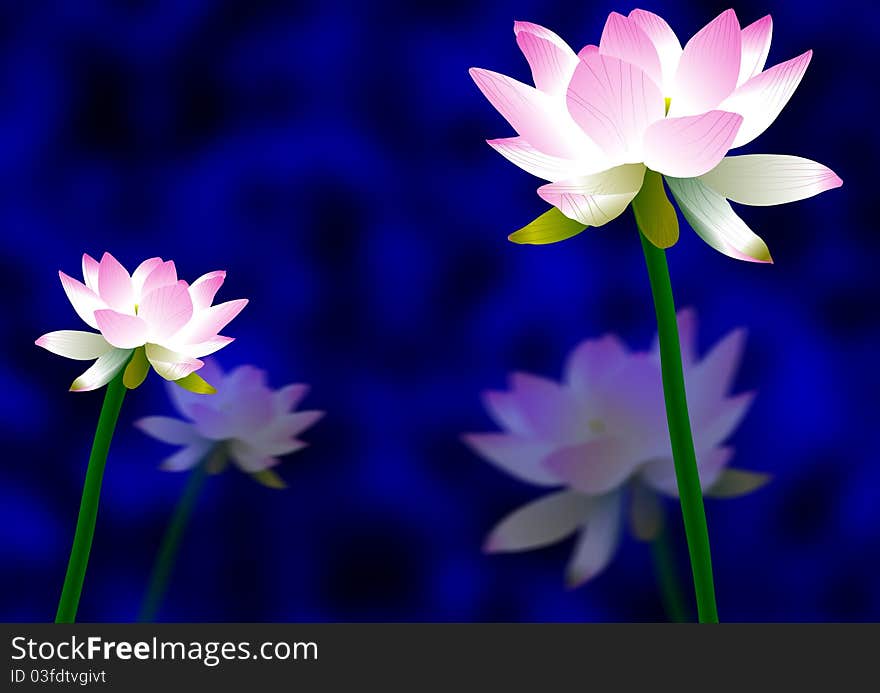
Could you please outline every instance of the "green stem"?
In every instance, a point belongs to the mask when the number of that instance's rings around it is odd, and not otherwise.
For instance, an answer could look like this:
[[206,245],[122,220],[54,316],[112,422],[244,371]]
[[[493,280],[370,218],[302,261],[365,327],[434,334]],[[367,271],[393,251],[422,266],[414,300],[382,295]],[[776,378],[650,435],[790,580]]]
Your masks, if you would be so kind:
[[701,623],[718,623],[708,531],[687,405],[675,308],[665,251],[653,245],[641,232],[641,240],[651,285],[658,328],[664,396],[677,483],[693,575],[699,619]]
[[675,623],[689,622],[691,618],[680,583],[672,542],[667,528],[663,527],[651,542],[651,549],[656,577],[662,601],[668,620]]
[[123,382],[123,369],[107,386],[103,403],[97,426],[89,459],[74,538],[65,579],[55,619],[55,623],[71,623],[75,621],[87,567],[95,529],[103,475],[110,446],[126,391]]
[[166,591],[183,536],[208,472],[208,462],[201,462],[190,474],[185,488],[163,537],[152,572],[148,588],[138,618],[140,622],[153,622]]

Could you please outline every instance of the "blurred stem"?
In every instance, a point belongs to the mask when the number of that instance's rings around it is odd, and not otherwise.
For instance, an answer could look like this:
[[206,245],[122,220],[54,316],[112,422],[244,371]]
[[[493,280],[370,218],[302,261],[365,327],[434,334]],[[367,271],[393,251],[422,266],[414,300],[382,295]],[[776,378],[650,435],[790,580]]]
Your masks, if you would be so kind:
[[699,621],[703,623],[718,623],[708,531],[687,404],[675,308],[665,251],[653,245],[640,230],[640,236],[650,280],[658,328],[664,397],[678,489],[694,582]]
[[147,591],[142,604],[138,619],[141,623],[154,621],[160,604],[165,595],[185,530],[188,524],[208,473],[209,463],[207,459],[199,464],[191,471],[182,495],[175,509],[164,535],[155,561]]
[[75,622],[86,571],[94,535],[104,470],[110,446],[126,391],[123,381],[124,367],[111,381],[107,386],[90,454],[83,490],[74,539],[64,583],[55,619],[55,623],[71,623]]
[[678,572],[676,565],[674,547],[668,530],[665,525],[659,531],[657,535],[651,542],[651,550],[656,578],[660,592],[663,605],[668,621],[676,623],[684,623],[692,620],[690,611],[687,607]]

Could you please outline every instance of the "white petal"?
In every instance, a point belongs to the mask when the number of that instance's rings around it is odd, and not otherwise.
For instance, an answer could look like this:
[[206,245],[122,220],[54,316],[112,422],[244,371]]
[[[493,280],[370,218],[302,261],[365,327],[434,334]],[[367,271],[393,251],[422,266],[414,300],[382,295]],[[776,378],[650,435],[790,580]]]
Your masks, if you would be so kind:
[[48,333],[40,337],[35,344],[51,352],[64,357],[77,360],[94,360],[113,348],[102,335],[88,332],[67,330],[62,330]]
[[200,439],[191,423],[169,417],[157,416],[150,416],[137,420],[134,425],[148,435],[166,443],[178,445],[190,444]]
[[540,197],[557,208],[566,216],[589,226],[601,226],[614,219],[624,212],[641,187],[644,176],[645,168],[642,164],[626,164],[596,174],[581,176],[540,187],[538,193]]
[[132,353],[130,349],[114,349],[99,356],[94,364],[74,381],[70,388],[71,391],[89,391],[102,387],[111,381],[121,370]]
[[619,543],[621,520],[621,493],[612,493],[595,499],[591,510],[577,542],[574,552],[567,569],[567,583],[570,588],[578,587],[593,578],[608,565]]
[[830,189],[840,187],[843,181],[830,169],[819,163],[801,157],[785,155],[744,155],[724,158],[716,168],[699,177],[703,182],[724,197],[738,203],[756,206],[778,205],[808,198]]
[[159,345],[148,343],[145,348],[146,355],[154,369],[160,376],[169,381],[178,380],[201,368],[205,364],[201,361],[168,349]]
[[587,496],[567,490],[545,496],[518,509],[503,519],[491,532],[484,545],[484,550],[489,553],[521,551],[539,548],[558,542],[576,530],[587,516],[593,504],[592,500]]
[[[672,497],[678,497],[678,490],[673,459],[671,458],[657,459],[645,465],[641,471],[640,479],[659,492]],[[715,483],[724,468],[733,457],[733,448],[723,447],[700,451],[696,455],[701,487],[704,491]]]
[[233,440],[228,444],[229,453],[232,458],[239,467],[244,471],[250,473],[258,472],[276,465],[278,461],[264,451],[259,449],[240,440]]
[[768,248],[762,239],[752,232],[742,220],[733,210],[727,200],[696,178],[687,179],[666,177],[667,183],[683,214],[695,232],[712,247],[726,255],[734,258],[748,261],[768,263],[772,261]]

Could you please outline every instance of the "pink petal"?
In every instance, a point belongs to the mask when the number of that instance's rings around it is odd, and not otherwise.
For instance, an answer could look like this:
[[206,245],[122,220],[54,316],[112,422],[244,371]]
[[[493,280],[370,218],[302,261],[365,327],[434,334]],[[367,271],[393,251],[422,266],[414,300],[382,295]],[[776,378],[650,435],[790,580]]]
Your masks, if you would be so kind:
[[[673,459],[671,458],[659,459],[646,464],[641,471],[641,479],[651,487],[660,492],[673,497],[678,497],[678,490]],[[724,447],[702,451],[697,454],[697,464],[701,487],[704,491],[715,483],[724,468],[733,457],[733,448]]]
[[175,264],[172,260],[155,265],[144,281],[141,291],[141,295],[143,296],[161,287],[176,284],[178,281]]
[[[197,404],[204,404],[206,395],[193,393],[170,381],[167,385],[168,394],[178,412],[192,419],[192,407]],[[203,367],[199,369],[199,376],[214,387],[222,389],[224,374],[215,359],[211,358],[205,360]],[[207,396],[214,398],[221,396],[220,390],[217,394]]]
[[213,441],[199,440],[199,441],[185,447],[162,462],[161,469],[168,471],[184,471],[193,468],[205,459],[212,449]]
[[596,395],[596,390],[603,384],[613,379],[614,375],[623,367],[629,354],[628,350],[619,338],[613,335],[607,335],[599,339],[588,340],[580,344],[569,356],[565,369],[565,382],[584,399],[590,399]]
[[656,49],[653,43],[646,33],[640,28],[637,22],[631,20],[616,12],[612,12],[608,17],[603,30],[599,46],[599,52],[637,66],[643,70],[658,87],[662,87],[663,83],[660,60]]
[[685,375],[689,399],[695,407],[702,408],[712,407],[726,397],[732,386],[733,381],[742,359],[746,341],[747,331],[741,328],[730,332],[713,347],[703,359],[693,365]]
[[195,358],[199,358],[213,354],[236,340],[234,338],[222,336],[217,336],[216,338],[202,342],[189,344],[189,343],[180,345],[177,350],[186,355]]
[[115,347],[129,349],[144,345],[147,339],[148,329],[146,322],[139,317],[118,312],[114,310],[104,309],[95,312],[95,318],[97,322],[97,326],[106,340]]
[[158,257],[154,257],[144,261],[136,268],[132,274],[132,285],[136,297],[140,297],[144,295],[143,288],[147,278],[151,272],[163,263],[162,259]]
[[567,388],[552,380],[525,373],[515,373],[510,377],[512,394],[516,401],[523,418],[538,437],[557,443],[563,443],[580,436],[583,424],[580,409],[573,393]]
[[567,92],[567,105],[572,118],[581,128],[606,154],[614,163],[641,162],[641,147],[642,137],[648,125],[664,117],[665,108],[663,96],[654,82],[638,67],[601,53],[592,53],[583,57],[575,71]]
[[702,411],[696,406],[691,407],[694,412],[692,420],[694,432],[694,441],[698,449],[707,449],[722,444],[737,428],[747,413],[755,397],[754,393],[749,392],[741,394],[714,404],[710,410]]
[[275,405],[274,408],[276,414],[286,413],[290,411],[305,397],[309,390],[309,386],[304,384],[291,384],[282,388],[275,393],[274,398]]
[[230,455],[240,469],[248,473],[255,473],[269,468],[278,464],[278,461],[264,451],[256,448],[241,440],[233,440],[229,445],[229,449]]
[[536,432],[533,426],[526,418],[523,413],[519,398],[515,393],[492,391],[486,391],[483,395],[483,403],[490,415],[497,425],[510,432],[526,436],[531,435]]
[[596,499],[588,515],[567,568],[566,582],[569,588],[573,589],[584,584],[600,573],[608,565],[619,543],[622,511],[622,499],[620,493],[613,493]]
[[178,380],[201,368],[205,364],[201,361],[176,352],[156,344],[148,343],[144,352],[156,372],[163,378],[170,381]]
[[535,86],[542,91],[555,94],[563,93],[579,60],[566,42],[553,32],[541,26],[526,22],[515,22],[514,27],[517,42],[530,66]]
[[274,432],[285,437],[296,437],[324,417],[325,413],[322,411],[312,410],[310,411],[304,411],[287,414],[278,418],[277,422],[273,422],[273,428]]
[[737,85],[740,85],[763,70],[768,56],[771,42],[773,25],[771,16],[769,14],[751,24],[742,30],[741,37],[742,43],[741,62]]
[[607,493],[621,486],[638,467],[641,461],[634,454],[633,445],[622,439],[606,436],[577,445],[570,446],[551,453],[544,459],[543,466],[574,489],[592,495]]
[[134,425],[146,434],[156,439],[169,444],[184,445],[196,442],[199,438],[191,423],[169,417],[157,416],[151,416],[142,418],[134,422]]
[[631,22],[640,27],[653,43],[659,58],[662,70],[663,80],[660,85],[665,96],[669,94],[682,52],[681,45],[674,32],[662,18],[655,14],[644,10],[637,9],[630,12],[628,16]]
[[502,74],[473,67],[469,74],[489,101],[517,132],[532,146],[548,155],[565,158],[573,158],[579,155],[588,156],[597,148],[576,126],[557,99]]
[[135,300],[131,278],[127,270],[109,253],[105,252],[99,264],[98,287],[100,297],[111,309],[128,313],[133,312]]
[[[677,321],[683,366],[687,367],[696,361],[697,353],[697,330],[698,324],[696,312],[693,308],[685,308],[677,311]],[[652,351],[659,357],[659,341],[656,334],[652,346]]]
[[64,357],[77,360],[94,360],[112,349],[102,335],[88,332],[65,330],[47,333],[36,340],[35,344],[51,352]]
[[665,175],[681,178],[691,178],[704,174],[718,165],[732,145],[743,120],[737,113],[715,110],[700,115],[665,119],[652,124],[646,132],[644,142],[644,158],[646,166]]
[[231,438],[237,431],[228,413],[215,407],[213,403],[196,403],[190,408],[196,429],[201,436],[213,440],[223,440]]
[[499,433],[487,433],[483,434],[465,434],[462,440],[481,456],[513,476],[525,482],[543,486],[557,486],[562,483],[557,476],[540,465],[544,456],[553,449],[553,445],[528,438]]
[[59,271],[59,275],[64,291],[74,309],[81,319],[92,328],[97,328],[97,323],[94,316],[96,310],[106,308],[106,304],[90,289],[86,285]]
[[189,288],[193,306],[197,310],[204,309],[211,305],[217,292],[224,282],[226,277],[226,271],[212,271],[198,278]]
[[547,155],[532,146],[522,137],[487,140],[489,145],[513,164],[525,171],[539,178],[550,181],[557,181],[574,175],[579,172],[583,172],[584,166],[573,160]]
[[778,64],[747,81],[725,100],[720,107],[741,114],[744,120],[732,146],[738,147],[750,142],[767,129],[773,122],[790,99],[803,77],[812,57],[812,50],[788,61]]
[[578,58],[581,59],[585,58],[585,57],[594,53],[598,53],[599,49],[598,46],[592,44],[588,44],[581,49],[578,54]]
[[741,31],[735,12],[731,9],[721,14],[697,33],[685,46],[676,73],[669,115],[694,115],[715,108],[735,90],[740,70],[741,56]]
[[484,545],[484,551],[490,553],[524,551],[544,547],[560,541],[575,531],[588,515],[593,503],[589,497],[566,490],[548,495],[519,508],[507,516],[493,528]]
[[142,297],[137,316],[145,321],[149,328],[149,340],[155,342],[160,342],[172,335],[188,323],[193,314],[193,306],[188,288],[185,282],[181,281],[175,284],[164,286],[151,291]]
[[178,338],[191,344],[214,340],[218,335],[219,331],[223,329],[231,320],[235,318],[248,303],[248,299],[238,299],[213,306],[195,313],[189,323],[182,331]]
[[90,289],[97,294],[98,286],[99,263],[94,258],[87,254],[83,254],[82,261],[82,268],[85,285]]

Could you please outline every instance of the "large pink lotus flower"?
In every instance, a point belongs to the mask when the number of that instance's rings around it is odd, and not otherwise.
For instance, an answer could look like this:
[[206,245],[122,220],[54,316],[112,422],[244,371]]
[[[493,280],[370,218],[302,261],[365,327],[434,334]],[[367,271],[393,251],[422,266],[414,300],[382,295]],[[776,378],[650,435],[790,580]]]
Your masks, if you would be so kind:
[[[558,490],[515,511],[494,528],[484,545],[487,552],[523,551],[550,545],[578,532],[580,536],[568,569],[568,585],[576,587],[599,573],[609,562],[617,546],[625,501],[634,533],[641,539],[653,539],[661,525],[662,511],[657,494],[676,497],[678,493],[664,406],[657,344],[650,352],[631,352],[614,335],[582,343],[569,357],[562,383],[518,372],[512,376],[510,392],[485,392],[484,399],[488,411],[504,432],[465,435],[463,440],[479,454],[508,473],[528,483]],[[734,450],[724,443],[743,419],[753,399],[753,394],[728,395],[744,347],[744,330],[729,333],[702,359],[696,358],[696,318],[691,310],[679,313],[686,386],[691,408],[701,486],[709,496],[733,496],[749,492],[766,482],[766,475],[727,468]]]
[[306,447],[297,437],[324,415],[322,411],[293,411],[307,393],[308,385],[292,384],[275,391],[268,387],[265,372],[252,366],[241,366],[225,374],[214,359],[207,359],[203,369],[206,379],[215,385],[217,392],[213,397],[203,397],[169,385],[169,394],[177,411],[188,420],[159,416],[142,417],[135,425],[149,435],[163,442],[184,447],[163,461],[162,468],[172,471],[188,470],[203,462],[209,465],[211,472],[218,472],[230,460],[243,471],[269,486],[280,487],[284,484],[270,469],[280,463],[279,457]]
[[94,364],[73,382],[71,391],[95,390],[111,381],[127,363],[125,381],[126,387],[136,387],[144,380],[150,366],[164,379],[199,388],[186,378],[204,365],[199,358],[221,349],[234,339],[218,334],[247,304],[247,298],[212,305],[215,295],[225,280],[225,271],[215,271],[205,274],[190,285],[178,279],[174,262],[156,257],[143,261],[131,275],[110,253],[105,253],[99,262],[87,254],[82,255],[83,283],[59,271],[61,283],[74,309],[83,321],[100,333],[66,330],[47,333],[36,340],[36,344],[55,354],[78,360],[96,360]]
[[[724,158],[730,149],[750,143],[775,120],[799,84],[810,61],[812,50],[765,70],[773,24],[769,15],[742,29],[733,10],[726,10],[692,37],[683,48],[669,25],[660,16],[638,9],[625,16],[613,12],[608,18],[598,46],[588,45],[576,54],[557,34],[536,24],[515,22],[516,39],[531,68],[535,88],[486,69],[471,69],[471,75],[482,92],[518,133],[517,137],[489,140],[491,146],[520,168],[549,182],[537,192],[571,222],[548,230],[549,219],[541,218],[510,237],[513,241],[533,243],[553,242],[574,235],[588,226],[601,226],[620,215],[654,175],[662,174],[690,225],[712,247],[735,258],[770,263],[768,248],[733,211],[727,199],[747,205],[776,205],[806,198],[843,184],[833,171],[818,163],[794,156],[752,155]],[[666,248],[678,239],[677,223],[674,232],[643,230],[656,245]]]

